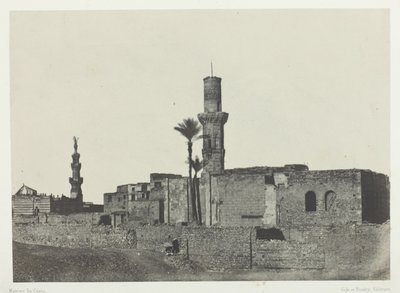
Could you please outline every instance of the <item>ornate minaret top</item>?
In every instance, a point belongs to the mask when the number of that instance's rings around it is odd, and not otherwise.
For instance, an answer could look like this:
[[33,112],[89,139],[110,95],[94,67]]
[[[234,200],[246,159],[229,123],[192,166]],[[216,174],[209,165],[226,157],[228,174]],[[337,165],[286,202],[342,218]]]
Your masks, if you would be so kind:
[[74,147],[75,153],[77,153],[77,149],[78,147],[77,140],[80,138],[76,138],[75,136],[73,137],[74,143]]
[[214,76],[211,76],[204,78],[204,112],[197,115],[199,120],[203,126],[203,149],[202,149],[204,169],[205,172],[217,174],[223,172],[224,168],[224,158],[225,154],[224,143],[224,125],[227,121],[228,117],[228,113],[222,112],[221,93],[221,78]]
[[77,140],[79,139],[74,136],[73,138],[74,142],[74,152],[72,155],[72,161],[71,165],[72,173],[72,177],[68,178],[71,185],[71,193],[70,197],[73,198],[77,198],[81,200],[82,200],[82,191],[81,186],[83,182],[83,178],[81,177],[80,176],[81,163],[79,161],[80,155],[77,151],[78,147]]

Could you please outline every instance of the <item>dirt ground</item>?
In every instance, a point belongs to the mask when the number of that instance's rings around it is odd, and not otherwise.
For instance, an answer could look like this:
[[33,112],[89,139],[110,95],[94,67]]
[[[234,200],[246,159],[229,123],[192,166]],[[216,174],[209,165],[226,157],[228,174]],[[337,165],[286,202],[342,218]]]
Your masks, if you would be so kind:
[[360,279],[360,276],[341,276],[340,272],[332,274],[317,270],[298,271],[288,270],[274,270],[264,271],[246,270],[223,272],[213,272],[207,271],[199,265],[186,260],[181,256],[167,256],[163,253],[128,249],[113,249],[63,248],[39,245],[25,244],[13,242],[13,260],[14,282],[96,282],[173,281],[240,281],[289,280],[317,280]]

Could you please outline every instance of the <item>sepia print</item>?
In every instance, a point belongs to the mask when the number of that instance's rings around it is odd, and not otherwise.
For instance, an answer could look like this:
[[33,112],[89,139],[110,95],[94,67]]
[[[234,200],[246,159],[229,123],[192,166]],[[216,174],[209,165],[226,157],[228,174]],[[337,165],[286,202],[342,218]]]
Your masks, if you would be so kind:
[[385,10],[305,10],[62,11],[12,12],[10,18],[12,211],[13,282],[241,281],[301,280],[390,280],[390,227],[389,12]]

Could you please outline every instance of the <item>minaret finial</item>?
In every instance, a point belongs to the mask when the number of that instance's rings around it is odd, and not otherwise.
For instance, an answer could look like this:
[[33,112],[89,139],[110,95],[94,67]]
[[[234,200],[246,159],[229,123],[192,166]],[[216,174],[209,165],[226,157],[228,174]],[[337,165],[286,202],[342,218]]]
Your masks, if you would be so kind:
[[77,138],[75,136],[73,137],[74,143],[74,147],[76,153],[77,151],[78,146],[77,141],[79,138]]
[[211,77],[213,77],[213,64],[211,60]]

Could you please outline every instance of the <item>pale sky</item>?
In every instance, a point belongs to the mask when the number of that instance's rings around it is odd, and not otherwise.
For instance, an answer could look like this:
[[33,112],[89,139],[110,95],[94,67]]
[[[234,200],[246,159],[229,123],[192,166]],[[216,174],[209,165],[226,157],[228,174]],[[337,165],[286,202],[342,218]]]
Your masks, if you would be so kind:
[[[44,193],[69,195],[73,144],[72,136],[78,136],[81,156],[84,200],[102,203],[103,193],[115,191],[117,185],[149,181],[149,174],[156,171],[187,175],[185,139],[172,128],[185,117],[196,117],[203,109],[203,78],[210,74],[210,60],[214,65],[214,74],[222,78],[222,108],[230,115],[225,127],[226,168],[258,166],[281,166],[292,163],[307,163],[311,170],[361,168],[390,174],[389,35],[389,10],[302,10],[181,11],[47,12],[16,12],[11,15],[11,109],[12,191],[16,192],[23,183]],[[201,141],[195,143],[194,154],[201,156]]]

